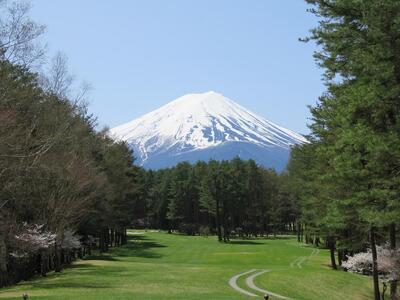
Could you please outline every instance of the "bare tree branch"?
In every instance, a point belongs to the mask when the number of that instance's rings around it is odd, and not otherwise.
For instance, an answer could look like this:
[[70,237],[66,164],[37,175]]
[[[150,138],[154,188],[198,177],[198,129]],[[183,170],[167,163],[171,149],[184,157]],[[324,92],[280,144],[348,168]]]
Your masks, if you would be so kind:
[[0,0],[0,59],[8,60],[13,63],[31,67],[37,64],[39,65],[43,62],[46,48],[39,40],[40,36],[42,36],[45,30],[45,26],[36,23],[29,18],[30,4],[26,1],[12,1],[9,5],[8,1]]

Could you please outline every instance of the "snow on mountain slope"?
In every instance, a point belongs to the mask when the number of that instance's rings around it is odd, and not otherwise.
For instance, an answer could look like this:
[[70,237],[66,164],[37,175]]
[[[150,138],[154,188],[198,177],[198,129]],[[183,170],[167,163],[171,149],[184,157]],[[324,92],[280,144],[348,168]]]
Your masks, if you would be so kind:
[[[262,117],[255,114],[220,94],[211,91],[206,93],[185,95],[169,103],[162,107],[139,118],[110,130],[110,135],[117,139],[126,141],[133,149],[138,163],[143,165],[150,164],[153,157],[157,156],[163,166],[162,159],[175,158],[178,162],[180,156],[188,158],[188,153],[209,153],[209,159],[213,157],[213,153],[223,146],[245,143],[257,146],[265,151],[273,149],[275,154],[280,149],[285,152],[289,152],[291,145],[307,142],[303,136],[275,124]],[[186,160],[196,161],[195,157]],[[230,153],[234,154],[234,149],[230,149]],[[240,151],[236,155],[240,155]]]

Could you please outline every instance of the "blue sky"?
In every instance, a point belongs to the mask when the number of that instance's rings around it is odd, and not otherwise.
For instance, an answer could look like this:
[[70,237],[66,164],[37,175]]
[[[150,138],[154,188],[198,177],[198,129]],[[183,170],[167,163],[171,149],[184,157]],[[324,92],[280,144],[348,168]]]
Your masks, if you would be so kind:
[[306,105],[314,105],[324,88],[321,79],[322,72],[316,65],[312,56],[315,47],[312,43],[306,44],[299,42],[297,38],[306,36],[309,30],[317,24],[317,19],[305,10],[309,7],[301,0],[120,0],[110,1],[88,0],[33,0],[32,17],[48,27],[45,38],[48,43],[50,53],[61,51],[68,55],[71,72],[79,79],[89,81],[93,87],[90,97],[90,111],[96,115],[100,124],[112,127],[131,120],[187,93],[213,90],[221,93],[249,109],[278,124],[301,133],[308,133],[307,123],[310,116]]

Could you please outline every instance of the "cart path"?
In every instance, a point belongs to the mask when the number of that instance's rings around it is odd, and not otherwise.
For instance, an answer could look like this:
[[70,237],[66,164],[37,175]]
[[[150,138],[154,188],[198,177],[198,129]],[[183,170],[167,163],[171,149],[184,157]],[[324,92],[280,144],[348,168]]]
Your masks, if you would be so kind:
[[319,249],[313,249],[313,250],[309,256],[305,256],[296,258],[295,260],[290,263],[290,267],[293,268],[295,267],[295,264],[298,268],[302,268],[302,264],[313,256],[317,255],[321,252],[320,251]]
[[258,295],[252,293],[245,290],[241,288],[237,285],[237,281],[239,277],[252,273],[256,271],[256,269],[252,269],[248,271],[243,273],[238,274],[234,276],[229,280],[229,284],[232,288],[241,293],[245,295],[253,297],[257,297]]
[[247,296],[254,297],[259,297],[259,295],[253,293],[241,288],[237,285],[237,280],[241,277],[247,275],[248,275],[245,281],[246,284],[248,288],[252,291],[256,291],[263,294],[267,294],[273,298],[275,298],[287,300],[291,300],[292,299],[272,292],[267,290],[262,289],[256,286],[254,282],[254,279],[259,276],[265,273],[270,272],[270,270],[265,269],[259,270],[261,269],[251,269],[251,270],[241,273],[235,275],[229,280],[229,284],[232,288],[241,293]]
[[292,299],[272,292],[270,291],[265,290],[258,287],[254,284],[254,279],[259,276],[265,273],[270,272],[270,270],[262,270],[258,272],[257,272],[246,278],[246,285],[250,288],[264,294],[267,294],[273,298],[283,299],[287,300]]

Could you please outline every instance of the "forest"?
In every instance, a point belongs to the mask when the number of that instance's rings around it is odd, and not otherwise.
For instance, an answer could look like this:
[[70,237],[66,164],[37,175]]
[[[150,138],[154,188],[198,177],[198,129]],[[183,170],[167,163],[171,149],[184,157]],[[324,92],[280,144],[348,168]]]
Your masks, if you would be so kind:
[[116,143],[107,136],[106,131],[96,131],[96,119],[87,112],[85,101],[86,89],[72,90],[72,78],[68,71],[65,57],[60,54],[53,59],[45,72],[39,72],[37,67],[44,55],[44,49],[36,43],[45,28],[29,19],[29,5],[25,3],[12,3],[0,2],[2,12],[0,35],[0,182],[0,287],[13,284],[37,274],[44,276],[51,270],[59,272],[74,259],[89,253],[96,242],[103,252],[109,247],[126,243],[126,227],[131,224],[132,204],[135,199],[137,169],[133,164],[132,152],[122,143]]
[[400,220],[400,3],[396,0],[372,1],[306,0],[312,7],[310,11],[322,20],[302,42],[314,42],[319,46],[315,59],[324,72],[326,91],[311,109],[312,119],[307,143],[293,147],[287,169],[281,173],[258,166],[253,160],[245,161],[238,157],[230,161],[199,162],[193,165],[183,162],[170,169],[146,170],[134,164],[134,155],[127,145],[109,138],[106,128],[98,130],[95,116],[89,114],[86,103],[86,88],[76,89],[68,72],[66,58],[60,54],[51,61],[48,67],[37,67],[45,55],[44,49],[36,43],[45,28],[29,19],[29,7],[23,4],[8,5],[0,0],[2,17],[0,26],[0,287],[11,285],[39,274],[44,276],[51,271],[59,272],[77,258],[90,254],[94,247],[101,252],[127,243],[127,227],[162,229],[174,234],[217,236],[218,241],[227,243],[236,238],[274,237],[280,234],[295,234],[298,241],[329,249],[332,269],[372,275],[375,300],[380,300],[388,287],[392,300],[398,299],[398,283],[400,276],[400,256],[398,231]]
[[184,162],[179,164],[174,168],[155,171],[149,170],[143,170],[139,184],[140,189],[135,208],[134,226],[140,228],[158,228],[170,231],[176,231],[187,234],[217,235],[219,241],[229,242],[231,236],[250,237],[265,236],[286,233],[298,233],[300,240],[299,215],[297,203],[288,190],[286,174],[278,174],[274,171],[260,167],[252,160],[244,161],[238,157],[230,161],[219,161],[199,162],[194,165]]
[[382,296],[389,282],[391,299],[398,299],[397,287],[400,273],[400,261],[397,230],[400,221],[399,180],[400,150],[400,2],[395,0],[375,1],[339,1],[307,0],[314,7],[309,10],[321,19],[319,26],[313,29],[310,36],[302,41],[315,41],[321,48],[315,54],[315,59],[324,70],[324,80],[327,90],[320,98],[318,104],[311,108],[312,117],[310,143],[294,148],[287,170],[291,181],[290,185],[300,204],[302,222],[307,224],[307,231],[316,237],[323,236],[328,242],[331,253],[331,264],[334,269],[338,268],[334,254],[337,250],[339,264],[355,253],[365,251],[369,253],[367,260],[360,255],[352,258],[346,268],[370,273],[373,277],[375,300],[381,299],[379,277],[383,280]]

